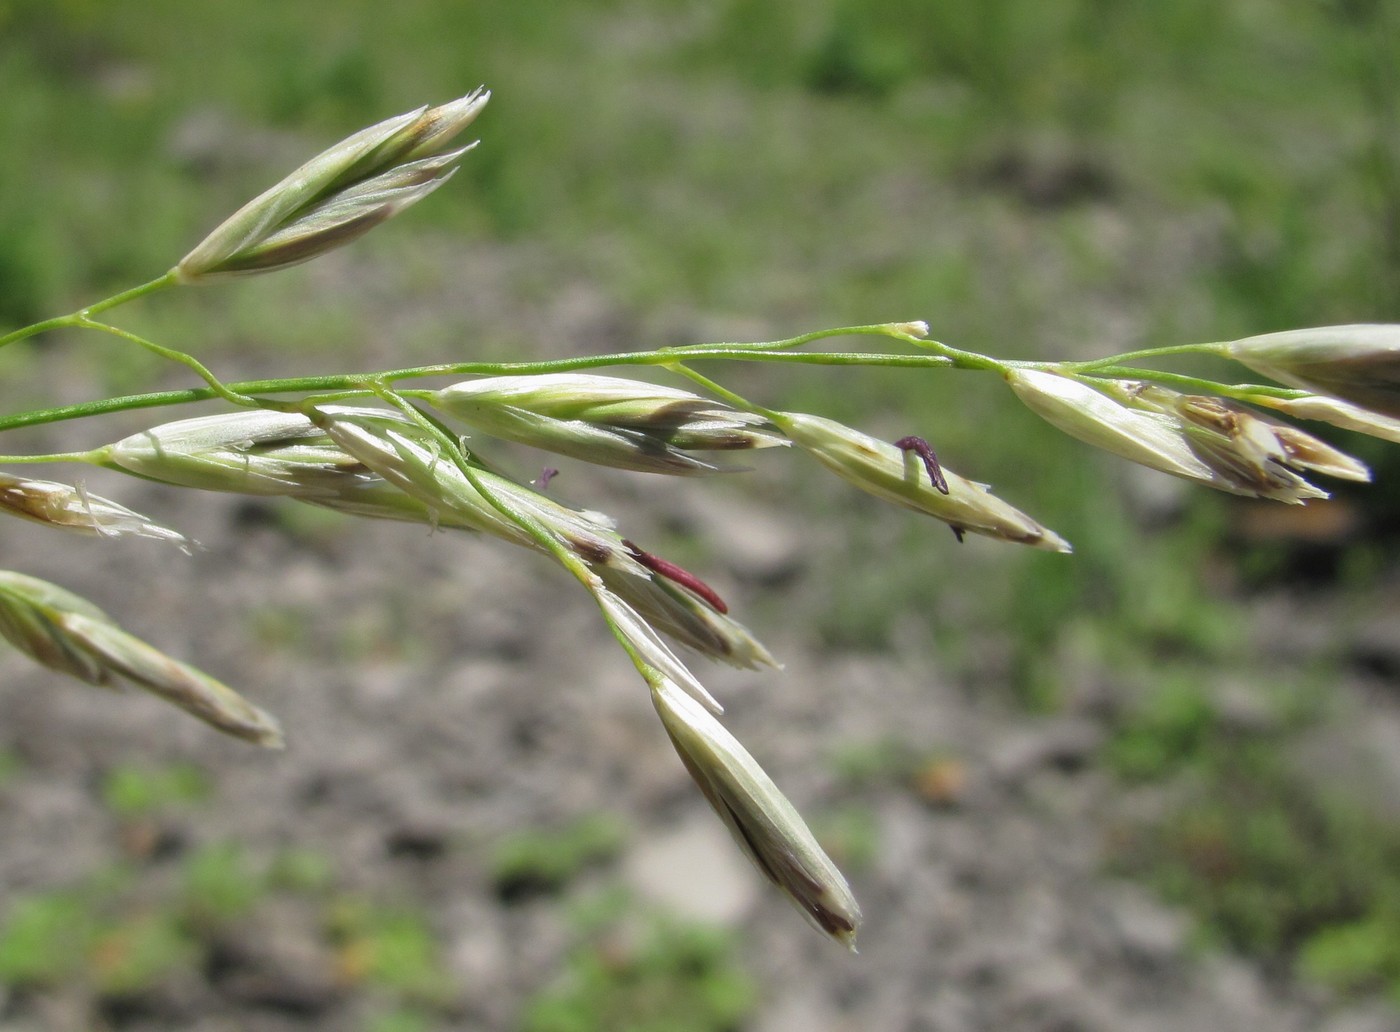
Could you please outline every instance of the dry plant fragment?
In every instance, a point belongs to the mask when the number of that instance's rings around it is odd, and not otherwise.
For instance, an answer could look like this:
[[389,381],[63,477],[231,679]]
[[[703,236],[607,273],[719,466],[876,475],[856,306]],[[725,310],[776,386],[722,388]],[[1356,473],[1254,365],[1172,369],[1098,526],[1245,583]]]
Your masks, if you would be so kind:
[[96,686],[113,687],[120,680],[128,681],[178,706],[222,732],[267,747],[280,748],[284,742],[277,720],[220,682],[190,666],[168,656],[118,627],[97,607],[70,592],[40,579],[0,570],[0,633],[20,650],[43,665]]
[[941,493],[945,495],[949,494],[949,488],[936,454],[927,440],[921,437],[910,435],[895,441],[894,446],[902,451],[915,453],[923,463],[932,486]]
[[189,543],[185,536],[111,500],[88,493],[83,487],[16,476],[0,473],[0,511],[42,524],[76,532],[107,537],[129,535],[168,541],[187,548]]
[[656,574],[682,587],[705,602],[710,608],[721,614],[728,614],[728,606],[717,592],[697,576],[675,563],[642,549],[631,541],[623,538],[623,544],[642,565]]

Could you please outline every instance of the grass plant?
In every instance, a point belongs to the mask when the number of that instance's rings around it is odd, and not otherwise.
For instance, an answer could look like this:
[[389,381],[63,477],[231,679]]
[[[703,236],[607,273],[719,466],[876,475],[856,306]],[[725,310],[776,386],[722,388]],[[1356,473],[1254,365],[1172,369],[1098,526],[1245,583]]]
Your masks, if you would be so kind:
[[[0,6],[0,127],[6,140],[43,140],[45,167],[14,161],[0,171],[0,197],[73,197],[60,219],[25,208],[0,210],[0,327],[9,344],[41,326],[33,347],[6,347],[12,383],[29,383],[52,342],[71,355],[107,334],[92,360],[101,398],[74,406],[11,390],[0,429],[195,405],[294,417],[281,437],[215,441],[224,465],[203,485],[283,496],[295,504],[492,535],[551,555],[587,589],[655,692],[664,677],[709,698],[663,638],[759,668],[767,652],[696,577],[569,508],[538,501],[472,446],[417,378],[544,378],[618,369],[728,407],[735,425],[816,429],[795,447],[856,487],[972,532],[1081,545],[1074,566],[1040,555],[1011,566],[1004,598],[975,605],[977,619],[1012,628],[1004,680],[1028,706],[1052,710],[1066,694],[1059,655],[1080,643],[1118,664],[1126,652],[1217,660],[1237,636],[1189,557],[1209,550],[1215,533],[1199,505],[1171,538],[1143,542],[1123,504],[1027,411],[987,417],[1010,406],[1003,382],[1068,434],[1210,487],[1297,501],[1314,490],[1294,460],[1315,447],[1270,421],[1304,405],[1345,427],[1394,436],[1389,328],[1329,354],[1332,380],[1241,335],[1296,325],[1400,318],[1396,114],[1386,76],[1395,65],[1394,13],[1384,4],[1320,2],[1276,14],[1183,0],[1109,12],[1089,1],[1052,6],[1016,0],[966,9],[906,2],[716,5],[706,14],[649,15],[630,47],[608,47],[610,80],[591,79],[559,54],[630,16],[618,4],[408,5],[392,37],[369,49],[347,30],[305,55],[315,11],[285,11],[273,33],[236,9],[203,11],[203,29],[228,42],[214,58],[187,46],[189,6],[158,0],[143,18],[69,0]],[[297,310],[302,279],[246,279],[219,301],[158,278],[145,288],[163,300],[107,313],[138,298],[129,290],[57,320],[45,316],[170,264],[190,226],[236,206],[268,160],[245,160],[245,139],[278,151],[289,142],[253,127],[327,134],[380,117],[403,97],[472,73],[497,87],[495,140],[464,160],[457,181],[434,197],[435,226],[415,210],[401,216],[423,239],[441,231],[533,244],[551,256],[519,289],[536,302],[552,296],[555,272],[597,271],[647,337],[677,339],[667,308],[678,294],[703,311],[772,313],[797,325],[865,324],[764,343],[712,343],[560,358],[516,327],[465,362],[408,339],[393,370],[361,359],[353,298],[328,323]],[[6,635],[42,662],[94,683],[134,682],[244,736],[275,741],[270,714],[236,707],[224,685],[156,653],[78,600],[16,579],[4,593]],[[885,565],[870,556],[937,550],[924,524],[871,510],[836,482],[793,491],[838,506],[861,526],[841,529],[825,577],[843,576],[811,622],[835,645],[884,648],[893,613],[931,628],[949,608],[946,589],[913,561]],[[1211,755],[1214,713],[1206,693],[1166,678],[1165,700],[1112,746],[1111,764],[1135,779]],[[102,537],[138,525],[74,486],[15,475],[6,482],[11,514]],[[1345,985],[1366,983],[1387,964],[1386,919],[1358,910],[1344,930],[1304,951],[1307,968]],[[607,415],[582,428],[598,455],[714,461],[667,438],[679,428]],[[216,79],[233,121],[211,149],[161,161],[195,82]],[[1133,340],[1222,340],[1104,360],[1091,333],[1107,296],[1140,314]],[[939,180],[963,182],[956,217],[861,231],[891,196],[927,196]],[[1155,203],[1200,234],[1185,243],[1166,229],[1125,251],[1100,224],[1105,197],[1118,215]],[[133,458],[138,445],[48,457],[179,483],[171,454]],[[940,454],[983,462],[947,496],[945,469],[893,444],[924,432]],[[241,382],[218,374],[231,347],[298,368]],[[917,304],[948,340],[997,341],[998,356],[927,341],[919,323],[880,321]],[[294,618],[273,611],[253,615],[253,635],[290,650],[303,642]],[[736,833],[752,856],[755,834],[800,842],[803,829],[781,808]],[[493,412],[577,452],[546,410]],[[366,262],[422,268],[436,263],[374,235]],[[1270,853],[1234,850],[1243,866],[1307,867],[1313,854],[1283,847]],[[1277,384],[1235,383],[1218,359],[1232,355],[1282,377]],[[1024,512],[1009,519],[971,485],[994,477]],[[331,405],[376,407],[352,441]],[[1167,270],[1136,259],[1175,247],[1194,257]],[[337,14],[348,26],[376,18],[379,8],[354,0]],[[459,39],[495,41],[465,69]],[[802,902],[799,878],[768,865],[766,873]],[[260,240],[260,258],[314,238]],[[927,397],[957,414],[926,427]],[[591,117],[583,121],[558,96],[588,97]],[[1228,941],[1270,949],[1271,937],[1229,933]],[[1350,469],[1313,451],[1312,471]],[[842,427],[806,422],[808,409],[841,420]],[[1386,469],[1386,451],[1361,445],[1369,462]],[[171,432],[152,411],[148,441]],[[902,149],[869,126],[897,127]],[[1080,362],[1055,350],[1085,340]],[[618,168],[650,169],[642,186]],[[184,463],[210,458],[182,443]],[[1214,398],[1209,414],[1182,398]]]
[[[1307,477],[1370,480],[1368,466],[1269,412],[1283,411],[1395,442],[1400,436],[1400,327],[1377,323],[1292,331],[1226,341],[1149,348],[1084,360],[1003,359],[934,340],[922,320],[844,326],[771,341],[694,344],[559,359],[474,361],[226,382],[200,359],[109,321],[108,313],[167,291],[277,272],[340,248],[441,188],[475,144],[456,145],[491,97],[482,88],[458,99],[377,122],[319,153],[229,216],[165,273],[76,310],[0,334],[0,349],[65,329],[176,364],[201,385],[0,414],[0,431],[204,402],[221,402],[223,412],[157,424],[105,446],[79,452],[1,455],[4,465],[77,463],[187,488],[281,498],[355,515],[484,534],[549,555],[593,597],[607,626],[640,673],[680,758],[746,855],[821,930],[852,947],[861,912],[846,883],[795,810],[743,747],[714,718],[723,710],[665,639],[738,667],[773,666],[772,656],[700,577],[624,537],[607,516],[561,504],[545,493],[550,473],[530,486],[512,478],[453,422],[495,438],[619,469],[690,477],[726,473],[723,453],[784,446],[866,494],[945,523],[958,543],[972,534],[1059,554],[1071,551],[1064,537],[941,462],[929,439],[914,433],[883,440],[828,417],[761,405],[714,378],[713,367],[839,367],[849,375],[882,368],[927,375],[961,371],[1001,380],[1030,411],[1070,437],[1160,472],[1231,494],[1298,504],[1328,496]],[[11,572],[0,577],[0,633],[38,662],[97,686],[125,680],[149,690],[226,733],[274,747],[283,741],[277,720],[221,683],[136,639],[90,603],[48,582]],[[8,514],[92,537],[135,535],[184,543],[184,537],[85,488],[6,474],[0,501]],[[1280,384],[1237,382],[1156,368],[1183,355],[1235,362]],[[598,369],[659,372],[691,389],[593,372]],[[414,387],[415,380],[468,377],[442,390]],[[215,909],[234,899],[201,892]],[[231,886],[211,854],[215,882]]]

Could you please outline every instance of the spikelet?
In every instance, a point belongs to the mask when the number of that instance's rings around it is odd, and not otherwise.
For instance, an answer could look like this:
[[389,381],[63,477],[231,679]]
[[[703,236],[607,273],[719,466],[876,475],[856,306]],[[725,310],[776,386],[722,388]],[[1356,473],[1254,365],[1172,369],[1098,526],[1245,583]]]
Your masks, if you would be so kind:
[[280,748],[284,742],[277,720],[207,674],[168,656],[118,627],[100,609],[78,596],[36,577],[0,570],[0,633],[21,651],[43,665],[96,686],[113,687],[123,681],[137,685],[179,707],[226,734],[267,747]]
[[303,262],[350,242],[434,191],[452,175],[459,160],[471,146],[445,152],[442,147],[473,121],[491,96],[482,88],[442,106],[415,110],[359,131],[315,157],[231,215],[178,263],[175,270],[179,282],[194,283],[226,276],[264,272]]

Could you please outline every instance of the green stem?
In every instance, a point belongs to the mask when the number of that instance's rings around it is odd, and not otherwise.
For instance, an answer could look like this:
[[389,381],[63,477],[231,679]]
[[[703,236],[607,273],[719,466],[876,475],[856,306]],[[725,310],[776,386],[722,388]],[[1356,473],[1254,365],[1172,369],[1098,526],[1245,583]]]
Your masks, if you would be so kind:
[[989,371],[1001,374],[1017,363],[998,360],[989,356],[959,349],[934,341],[919,341],[920,345],[932,352],[934,356],[943,358],[955,368],[968,370]]
[[938,343],[909,332],[910,323],[883,323],[819,330],[780,340],[764,342],[730,342],[681,346],[670,350],[688,352],[717,347],[742,350],[746,352],[769,352],[793,349],[818,340],[847,336],[879,336],[901,340],[925,347],[944,347]]
[[781,413],[753,403],[681,363],[667,364],[666,368],[691,380],[730,404],[735,408],[757,414],[771,420],[775,420],[781,417]]
[[462,375],[497,375],[566,372],[617,366],[665,366],[677,361],[691,361],[699,359],[721,359],[786,364],[853,366],[887,366],[920,368],[953,367],[958,364],[938,355],[848,352],[789,353],[778,351],[753,350],[745,346],[718,344],[659,349],[647,352],[620,353],[534,362],[458,363],[419,367],[380,373],[377,378],[390,382],[404,379]]
[[92,316],[177,284],[177,272],[173,269],[163,275],[148,282],[121,292],[64,316],[48,319],[13,331],[0,337],[0,348],[50,330],[81,325]]
[[[679,359],[729,359],[786,364],[928,368],[959,367],[944,356],[916,354],[818,353],[756,352],[718,346],[698,346],[688,350],[676,349],[529,362],[461,363],[416,367],[377,373],[358,373],[236,382],[223,385],[232,396],[321,392],[362,392],[368,382],[449,376],[525,374],[571,371],[612,366],[642,365],[667,366]],[[0,416],[0,431],[84,418],[122,411],[195,403],[221,396],[213,388],[193,388],[117,397]]]
[[1135,379],[1152,381],[1188,392],[1213,394],[1237,400],[1246,401],[1262,396],[1285,399],[1291,399],[1310,396],[1308,391],[1264,385],[1248,384],[1225,384],[1206,379],[1161,371],[1119,366],[1096,367],[1089,371],[1062,364],[1059,369],[1069,368],[1075,376],[1085,379]]
[[215,395],[236,405],[247,407],[259,407],[258,401],[228,388],[205,366],[191,355],[164,346],[119,327],[94,320],[83,313],[75,324],[80,327],[102,331],[139,346],[157,355],[188,367],[204,380]]
[[1105,366],[1120,366],[1125,363],[1159,358],[1182,354],[1208,354],[1222,357],[1228,342],[1212,342],[1193,344],[1169,346],[1131,351],[1104,358],[1086,361],[1058,363],[1060,369],[1077,372],[1091,372]]
[[89,317],[176,285],[178,281],[178,271],[173,268],[161,276],[146,283],[114,295],[85,308],[79,314]]
[[74,313],[70,315],[48,319],[11,332],[0,337],[0,347],[7,345],[50,330],[57,329],[72,325],[78,313]]

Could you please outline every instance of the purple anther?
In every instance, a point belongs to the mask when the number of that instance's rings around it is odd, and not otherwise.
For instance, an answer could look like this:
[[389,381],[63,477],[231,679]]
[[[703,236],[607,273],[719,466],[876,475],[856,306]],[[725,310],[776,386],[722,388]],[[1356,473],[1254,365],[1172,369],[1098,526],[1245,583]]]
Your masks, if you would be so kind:
[[676,564],[641,549],[629,540],[624,539],[622,543],[640,564],[659,575],[680,585],[693,593],[710,605],[713,609],[722,614],[728,614],[728,606],[715,591],[698,577]]
[[559,470],[551,467],[544,467],[539,476],[531,485],[542,491],[546,490],[551,480],[558,475]]
[[914,451],[923,462],[933,487],[945,495],[949,495],[949,488],[934,450],[924,438],[910,435],[902,438],[894,442],[895,447],[905,451]]

